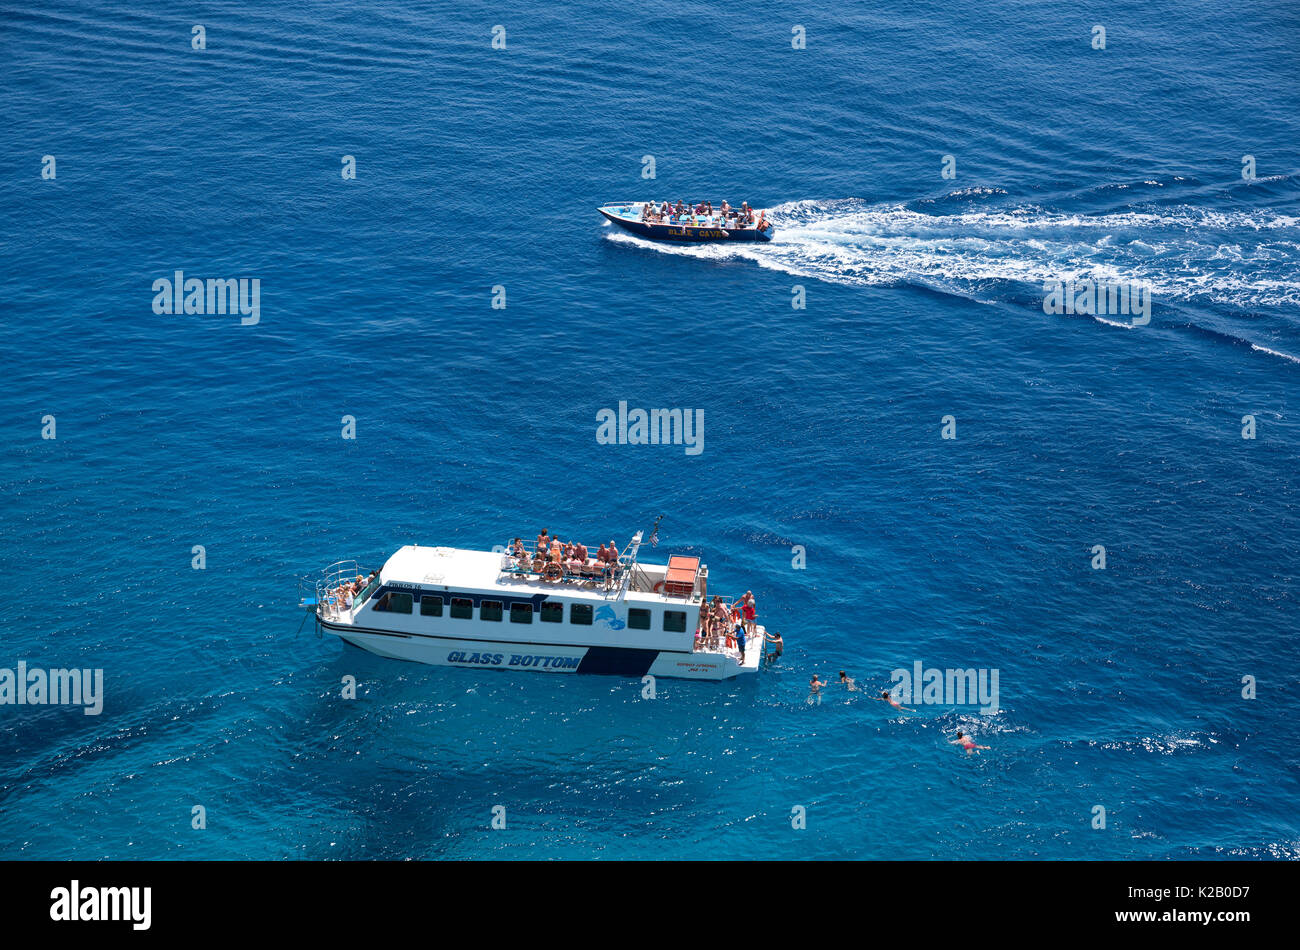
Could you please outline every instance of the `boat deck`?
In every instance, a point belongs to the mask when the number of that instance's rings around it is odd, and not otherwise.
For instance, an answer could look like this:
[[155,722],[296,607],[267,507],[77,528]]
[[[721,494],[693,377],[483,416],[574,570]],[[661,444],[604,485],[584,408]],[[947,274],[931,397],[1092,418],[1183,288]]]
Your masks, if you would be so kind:
[[642,219],[642,213],[646,202],[636,202],[627,204],[602,206],[599,210],[613,217],[632,223],[667,225],[678,227],[707,228],[720,228],[729,231],[756,231],[755,223],[739,220],[738,209],[730,209],[729,215],[723,215],[716,207],[713,215],[698,214],[691,210],[681,214],[672,213],[662,216],[656,215],[648,219]]

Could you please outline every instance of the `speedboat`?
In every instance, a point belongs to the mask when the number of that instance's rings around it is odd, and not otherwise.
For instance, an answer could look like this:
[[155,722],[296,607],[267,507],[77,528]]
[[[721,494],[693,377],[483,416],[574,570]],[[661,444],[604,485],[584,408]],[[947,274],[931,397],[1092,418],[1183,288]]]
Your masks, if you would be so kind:
[[[720,680],[756,673],[769,652],[779,656],[780,640],[757,623],[742,642],[729,625],[710,620],[720,601],[708,594],[708,570],[698,557],[671,556],[666,565],[638,562],[642,533],[637,531],[624,553],[608,560],[557,560],[513,543],[489,551],[406,545],[367,577],[355,560],[338,562],[303,580],[301,606],[314,615],[318,630],[382,656],[434,665],[557,673],[585,673]],[[742,601],[722,598],[722,610],[735,609]]]
[[711,216],[696,213],[658,215],[653,202],[628,202],[601,206],[596,210],[610,222],[640,237],[679,242],[771,241],[776,231],[769,221],[761,228],[745,221],[744,216],[733,209],[731,214],[725,216],[717,212]]

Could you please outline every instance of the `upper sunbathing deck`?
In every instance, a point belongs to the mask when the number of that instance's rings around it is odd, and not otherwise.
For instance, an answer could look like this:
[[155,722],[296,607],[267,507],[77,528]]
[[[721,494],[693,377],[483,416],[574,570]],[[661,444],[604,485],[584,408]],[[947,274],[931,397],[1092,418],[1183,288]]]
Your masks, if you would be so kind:
[[512,554],[441,547],[407,545],[392,554],[379,574],[383,583],[389,586],[438,587],[452,590],[513,591],[528,587],[576,599],[605,601],[621,595],[636,600],[672,603],[699,603],[706,593],[707,569],[697,558],[670,558],[671,565],[632,563],[623,558],[607,582],[600,565],[590,556],[584,564],[565,562],[556,568],[548,562],[538,563],[535,571],[531,547],[525,544],[527,565],[523,568]]

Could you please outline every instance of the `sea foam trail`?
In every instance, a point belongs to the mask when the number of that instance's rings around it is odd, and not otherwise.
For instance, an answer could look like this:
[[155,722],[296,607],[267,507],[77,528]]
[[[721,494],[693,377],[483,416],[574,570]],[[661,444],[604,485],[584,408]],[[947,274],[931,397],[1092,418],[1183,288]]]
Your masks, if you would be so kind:
[[644,241],[611,229],[610,239],[632,241],[664,253],[709,258],[750,258],[760,266],[802,277],[854,285],[914,285],[982,300],[1002,284],[1032,285],[1039,294],[1044,283],[1074,279],[1143,282],[1150,286],[1154,301],[1195,301],[1233,307],[1300,307],[1300,218],[1268,211],[1216,211],[1187,206],[1093,214],[1052,212],[1033,206],[932,215],[899,205],[873,205],[860,199],[788,202],[768,210],[779,231],[774,243],[678,245]]

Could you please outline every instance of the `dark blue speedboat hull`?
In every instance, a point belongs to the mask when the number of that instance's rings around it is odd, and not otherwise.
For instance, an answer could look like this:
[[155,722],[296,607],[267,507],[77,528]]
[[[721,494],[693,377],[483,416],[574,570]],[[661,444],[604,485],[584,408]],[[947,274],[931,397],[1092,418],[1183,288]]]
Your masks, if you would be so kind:
[[714,225],[698,225],[682,223],[651,223],[640,221],[640,206],[628,204],[603,206],[597,209],[607,220],[629,232],[643,238],[688,243],[739,241],[771,241],[776,229],[770,224],[761,231],[754,228],[721,228]]

